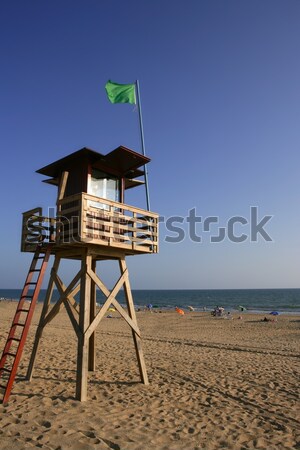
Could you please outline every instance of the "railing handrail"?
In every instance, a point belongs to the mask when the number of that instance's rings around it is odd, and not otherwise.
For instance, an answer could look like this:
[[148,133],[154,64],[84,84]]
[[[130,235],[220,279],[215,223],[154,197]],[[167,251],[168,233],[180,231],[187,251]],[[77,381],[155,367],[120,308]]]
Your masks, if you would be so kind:
[[65,203],[71,202],[78,199],[83,198],[91,201],[105,204],[121,210],[126,210],[140,214],[149,217],[156,218],[160,217],[158,213],[148,211],[138,207],[136,207],[115,201],[110,200],[82,192],[80,193],[71,195],[62,199],[58,201],[58,205],[62,205]]

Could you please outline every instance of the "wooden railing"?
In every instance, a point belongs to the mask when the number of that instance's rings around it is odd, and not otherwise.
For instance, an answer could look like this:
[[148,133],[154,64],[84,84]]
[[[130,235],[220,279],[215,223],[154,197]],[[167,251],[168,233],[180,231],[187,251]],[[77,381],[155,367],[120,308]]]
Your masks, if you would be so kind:
[[[80,193],[63,199],[58,202],[58,217],[54,219],[48,219],[42,216],[40,207],[23,214],[22,251],[33,251],[26,248],[39,240],[45,242],[54,242],[58,246],[85,244],[92,244],[127,250],[131,253],[158,253],[158,214],[120,203],[100,198],[84,193]],[[53,233],[53,220],[55,220],[55,228]]]
[[41,206],[23,213],[22,229],[21,244],[21,252],[34,252],[37,244],[55,243],[56,233],[56,219],[42,216],[42,210]]

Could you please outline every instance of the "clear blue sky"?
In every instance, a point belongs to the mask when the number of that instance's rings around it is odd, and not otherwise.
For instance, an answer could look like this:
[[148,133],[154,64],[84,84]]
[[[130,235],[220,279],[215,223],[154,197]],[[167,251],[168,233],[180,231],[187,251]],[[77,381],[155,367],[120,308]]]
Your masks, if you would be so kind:
[[[219,243],[211,243],[209,238],[217,233],[217,225],[212,226],[212,233],[204,232],[201,223],[196,226],[197,234],[202,237],[202,244],[188,238],[188,223],[181,225],[186,237],[181,243],[165,243],[165,236],[175,236],[161,224],[160,254],[128,257],[132,287],[137,288],[237,288],[300,287],[300,210],[299,206],[300,126],[300,2],[296,0],[206,0],[151,0],[86,0],[16,1],[0,2],[0,36],[1,58],[0,84],[1,188],[1,239],[0,288],[22,287],[31,255],[20,253],[21,213],[36,206],[48,207],[55,204],[55,188],[41,183],[42,178],[35,170],[84,146],[106,153],[121,144],[140,152],[138,119],[132,105],[109,104],[103,87],[109,78],[122,84],[140,80],[147,155],[153,159],[149,166],[149,179],[152,210],[167,218],[174,216],[186,217],[193,207],[200,217],[219,216],[219,225],[225,227],[231,216],[242,216],[249,220],[251,206],[259,207],[259,217],[274,215],[265,228],[274,242],[265,242],[260,236],[257,242],[232,243],[227,239]],[[129,204],[145,207],[143,188],[126,200]],[[236,225],[235,234],[249,233],[249,225]],[[102,268],[109,284],[114,279],[109,270]],[[73,276],[72,267],[65,267],[65,277]]]

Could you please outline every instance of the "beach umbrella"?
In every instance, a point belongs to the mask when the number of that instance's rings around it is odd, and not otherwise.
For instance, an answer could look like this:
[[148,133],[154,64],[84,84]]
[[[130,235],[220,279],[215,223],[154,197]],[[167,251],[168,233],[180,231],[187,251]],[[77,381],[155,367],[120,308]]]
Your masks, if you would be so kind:
[[246,307],[240,305],[237,307],[241,310],[239,311],[245,311],[246,309]]
[[188,309],[191,311],[195,311],[195,308],[192,306],[188,306]]
[[277,311],[273,311],[269,314],[276,316],[274,315],[279,315],[279,312]]

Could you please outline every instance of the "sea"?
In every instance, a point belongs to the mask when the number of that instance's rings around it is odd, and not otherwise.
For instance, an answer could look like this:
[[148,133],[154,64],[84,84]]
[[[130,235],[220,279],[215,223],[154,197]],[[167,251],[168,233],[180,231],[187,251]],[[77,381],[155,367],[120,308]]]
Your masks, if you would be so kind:
[[[216,289],[202,290],[132,290],[134,302],[136,309],[140,309],[151,305],[152,309],[163,310],[173,310],[176,306],[184,310],[189,310],[188,306],[192,306],[197,311],[209,311],[219,306],[230,312],[243,310],[243,313],[269,313],[275,311],[281,314],[300,314],[300,289]],[[21,293],[21,289],[0,289],[0,300],[15,301],[19,300]],[[126,304],[124,294],[121,290],[117,297],[118,301],[122,304]],[[97,303],[101,305],[105,301],[100,291],[97,291]],[[38,301],[43,302],[46,294],[46,290],[41,290]],[[54,291],[52,302],[56,302],[59,297],[58,292]]]

